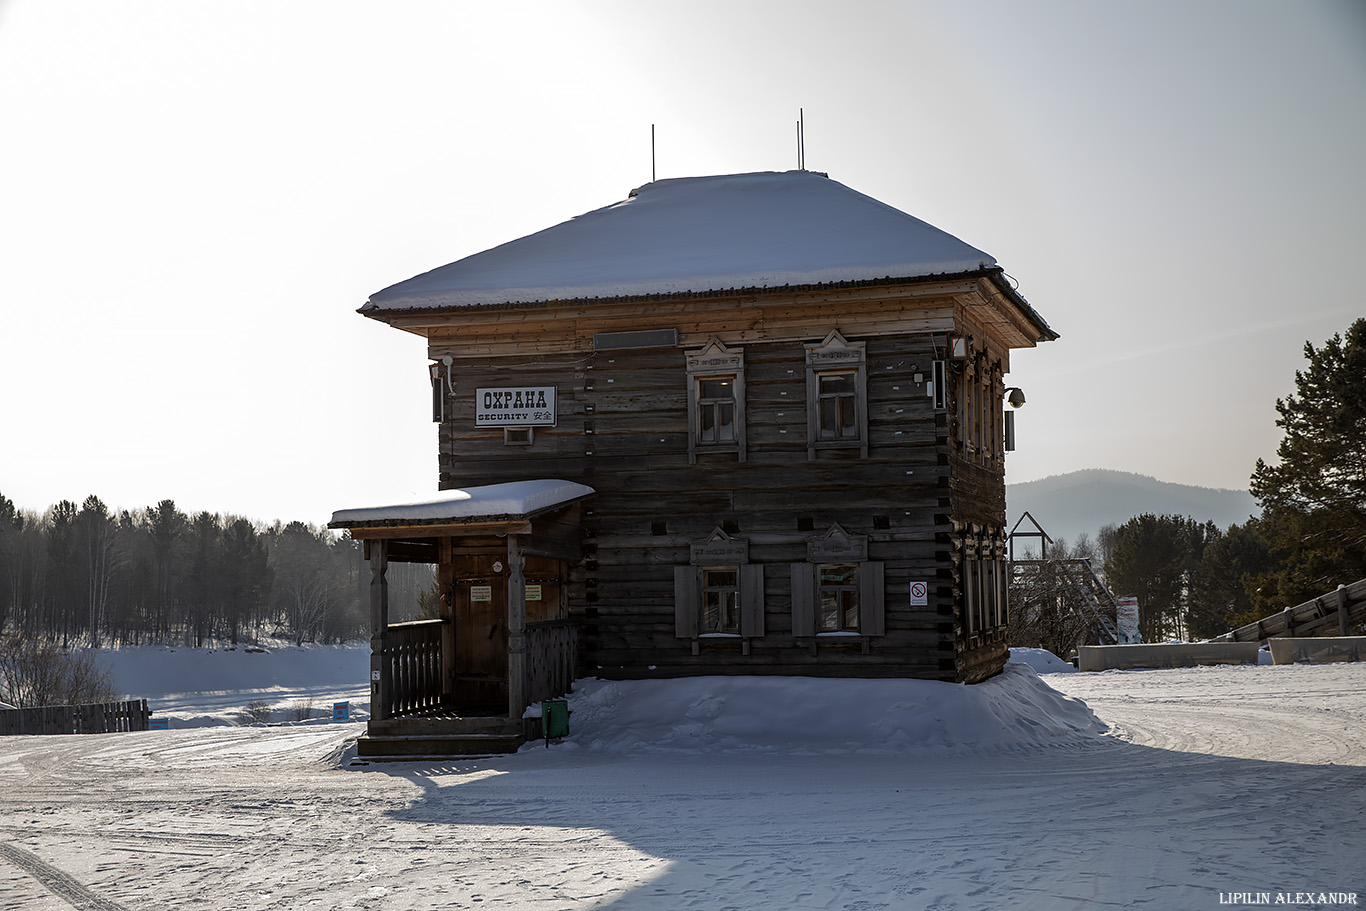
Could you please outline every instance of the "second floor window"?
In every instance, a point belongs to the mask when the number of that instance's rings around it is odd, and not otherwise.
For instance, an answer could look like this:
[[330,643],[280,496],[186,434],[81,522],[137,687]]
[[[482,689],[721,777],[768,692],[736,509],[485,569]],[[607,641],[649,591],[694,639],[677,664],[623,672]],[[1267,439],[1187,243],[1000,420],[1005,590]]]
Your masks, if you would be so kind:
[[831,331],[821,343],[805,345],[808,407],[808,458],[815,461],[819,451],[840,449],[857,450],[860,457],[868,457],[866,346],[864,342],[848,343],[839,331]]
[[700,445],[711,445],[736,442],[736,404],[735,393],[737,384],[734,376],[697,378],[697,439]]
[[740,461],[745,461],[746,453],[745,428],[744,350],[729,348],[713,337],[704,347],[685,352],[688,385],[689,459],[695,463],[700,453],[735,453]]
[[857,440],[860,435],[858,420],[857,375],[853,372],[826,373],[817,374],[818,416],[819,435],[821,440]]

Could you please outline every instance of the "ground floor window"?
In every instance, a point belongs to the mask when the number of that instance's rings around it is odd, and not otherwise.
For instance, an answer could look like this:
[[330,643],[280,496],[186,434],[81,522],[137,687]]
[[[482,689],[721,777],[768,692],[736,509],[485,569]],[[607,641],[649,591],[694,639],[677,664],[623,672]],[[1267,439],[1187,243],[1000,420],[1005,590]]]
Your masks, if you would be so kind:
[[701,633],[739,634],[741,630],[739,568],[735,566],[703,567],[701,571],[702,602]]
[[881,636],[885,634],[883,582],[883,563],[868,560],[868,539],[866,535],[850,534],[837,524],[807,540],[807,562],[791,564],[793,636],[798,638],[825,635]]
[[748,541],[731,537],[718,527],[706,540],[690,545],[690,564],[675,566],[675,612],[677,637],[695,639],[705,636],[755,638],[764,636],[764,582],[763,565],[748,563]]
[[817,632],[858,632],[860,628],[858,564],[853,563],[820,564],[817,571],[818,598],[817,619]]
[[964,634],[971,636],[986,633],[1005,627],[1007,623],[1007,578],[1005,566],[1005,539],[1000,529],[969,529],[963,533],[959,547],[959,576]]

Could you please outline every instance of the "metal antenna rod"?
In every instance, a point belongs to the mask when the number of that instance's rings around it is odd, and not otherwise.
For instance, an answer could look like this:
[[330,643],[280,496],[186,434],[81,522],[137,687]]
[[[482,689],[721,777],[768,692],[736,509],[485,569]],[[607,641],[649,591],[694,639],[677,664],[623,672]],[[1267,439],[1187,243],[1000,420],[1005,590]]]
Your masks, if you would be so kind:
[[656,163],[655,140],[655,124],[651,124],[651,146],[652,182],[656,181]]

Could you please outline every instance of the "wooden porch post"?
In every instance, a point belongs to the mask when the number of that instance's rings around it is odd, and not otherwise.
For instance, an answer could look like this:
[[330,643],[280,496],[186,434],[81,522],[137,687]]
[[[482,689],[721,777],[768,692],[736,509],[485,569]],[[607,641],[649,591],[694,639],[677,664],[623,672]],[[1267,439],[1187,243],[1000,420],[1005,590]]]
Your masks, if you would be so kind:
[[440,616],[444,622],[441,632],[441,663],[442,703],[447,704],[454,702],[456,668],[455,661],[456,639],[456,622],[454,614],[455,589],[454,539],[450,537],[441,537],[439,547],[438,577],[440,594],[439,603]]
[[388,563],[388,542],[385,538],[365,541],[371,572],[369,591],[372,635],[371,640],[371,718],[377,720],[387,719],[392,690],[391,668],[384,655],[385,641],[388,625],[389,609],[387,575]]
[[508,674],[508,717],[515,719],[520,718],[526,706],[526,664],[525,641],[526,612],[525,557],[521,551],[518,535],[509,534],[507,538],[509,576],[507,588],[507,627],[509,635]]

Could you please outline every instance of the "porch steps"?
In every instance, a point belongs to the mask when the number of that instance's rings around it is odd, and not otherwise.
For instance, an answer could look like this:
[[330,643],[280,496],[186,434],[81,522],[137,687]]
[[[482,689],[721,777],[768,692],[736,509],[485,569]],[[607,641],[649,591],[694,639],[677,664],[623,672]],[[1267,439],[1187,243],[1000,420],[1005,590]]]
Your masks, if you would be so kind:
[[427,714],[407,715],[384,719],[369,719],[366,734],[357,740],[358,757],[369,759],[400,759],[488,755],[514,752],[540,729],[532,732],[527,720],[509,718],[505,715],[477,715],[438,710]]
[[520,734],[492,733],[457,733],[453,734],[430,734],[380,735],[366,734],[357,740],[357,756],[373,761],[394,760],[409,760],[417,758],[444,758],[458,756],[480,756],[515,752],[527,739]]

